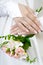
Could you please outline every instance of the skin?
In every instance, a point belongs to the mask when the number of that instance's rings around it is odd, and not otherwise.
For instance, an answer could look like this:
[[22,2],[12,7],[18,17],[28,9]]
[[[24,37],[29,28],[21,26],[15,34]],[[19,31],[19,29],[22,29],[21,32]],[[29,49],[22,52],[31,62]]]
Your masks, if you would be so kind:
[[35,34],[39,33],[40,31],[41,33],[41,25],[37,18],[37,16],[35,16],[35,14],[33,10],[29,7],[21,4],[18,4],[20,10],[22,15],[22,17],[17,17],[12,20],[16,22],[16,24],[11,26],[11,34],[16,34],[20,33],[22,35]]

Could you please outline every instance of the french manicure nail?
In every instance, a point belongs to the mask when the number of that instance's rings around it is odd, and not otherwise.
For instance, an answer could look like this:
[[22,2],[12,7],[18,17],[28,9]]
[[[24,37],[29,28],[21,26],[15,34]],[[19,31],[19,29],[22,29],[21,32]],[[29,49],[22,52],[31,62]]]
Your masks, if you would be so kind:
[[37,31],[35,31],[33,32],[37,34]]
[[39,34],[41,31],[42,30],[38,30]]

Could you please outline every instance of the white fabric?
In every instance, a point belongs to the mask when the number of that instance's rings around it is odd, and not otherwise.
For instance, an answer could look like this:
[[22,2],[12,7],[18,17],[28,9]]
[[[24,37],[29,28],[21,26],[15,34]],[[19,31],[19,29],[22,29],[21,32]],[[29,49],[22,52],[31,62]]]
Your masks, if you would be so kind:
[[4,35],[9,34],[10,34],[10,27],[12,23],[12,18],[17,17],[22,17],[21,13],[19,9],[18,4],[11,1],[10,1],[5,4],[5,5],[9,15],[9,18],[7,22],[6,26],[4,30]]
[[[14,3],[10,1],[5,4],[6,5],[6,9],[7,9],[10,16],[8,20],[5,28],[4,35],[11,33],[9,31],[12,20],[13,17],[17,17],[20,16],[21,17],[22,16],[18,7],[18,4],[14,4]],[[0,50],[0,65],[30,65],[29,63],[27,63],[23,61],[19,61],[13,58],[11,58]],[[1,27],[4,25],[4,18],[3,21],[0,19],[1,25],[0,23],[0,27]],[[42,23],[43,25],[43,16],[40,20]],[[39,64],[37,63],[33,63],[35,64],[31,64],[31,65],[37,65]],[[2,32],[1,28],[0,28],[0,29]],[[31,5],[31,4],[30,3],[30,5]]]
[[17,17],[21,16],[20,10],[19,9],[18,4],[11,1],[10,1],[5,4],[5,5],[8,12],[11,18],[12,17]]

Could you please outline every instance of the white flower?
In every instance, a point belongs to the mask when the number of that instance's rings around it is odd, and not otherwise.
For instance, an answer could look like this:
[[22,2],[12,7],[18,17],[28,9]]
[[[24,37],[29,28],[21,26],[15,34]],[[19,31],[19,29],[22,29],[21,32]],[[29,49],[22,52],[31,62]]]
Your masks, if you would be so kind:
[[14,44],[17,49],[19,46],[23,46],[23,43],[19,41],[14,41]]
[[10,40],[8,44],[6,46],[11,49],[15,48],[13,47],[18,48],[19,46],[23,46],[23,43],[19,41],[16,41]]

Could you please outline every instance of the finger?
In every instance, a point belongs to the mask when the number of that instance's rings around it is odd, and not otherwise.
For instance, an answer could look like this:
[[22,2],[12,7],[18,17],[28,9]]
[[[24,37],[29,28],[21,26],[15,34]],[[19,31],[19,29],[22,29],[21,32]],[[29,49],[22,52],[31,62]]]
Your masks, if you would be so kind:
[[24,17],[24,20],[29,24],[30,24],[31,27],[35,29],[33,30],[37,30],[35,31],[40,32],[40,30],[38,26],[27,17]]
[[36,34],[37,32],[28,22],[28,20],[26,20],[23,18],[24,21],[22,21],[23,25],[25,25],[27,29],[29,29],[32,33]]
[[36,24],[39,28],[41,31],[41,26],[40,21],[38,21],[37,17],[33,15],[29,14],[25,15],[32,20],[32,22]]
[[11,29],[11,34],[15,34],[18,35],[16,34],[21,35],[26,35],[30,33],[28,33],[23,31],[19,28],[18,27],[14,28],[12,31]]
[[11,33],[11,34],[18,35],[19,32],[20,34],[20,30],[16,29],[16,32],[14,29]]
[[12,30],[17,27],[16,23],[15,25],[12,25],[10,30]]
[[18,29],[18,27],[15,28],[15,25],[13,29],[11,29],[11,33],[15,33]]
[[21,4],[17,4],[19,5],[19,10],[20,8],[21,13],[24,17],[25,14],[26,16],[28,12],[25,6]]
[[32,13],[34,14],[36,13],[32,10],[34,9],[32,9],[28,6],[26,6],[27,10]]
[[[18,27],[16,23],[15,25],[12,25],[10,30],[12,35],[13,33],[14,35],[14,31],[16,34],[20,33],[20,35],[26,35],[30,33],[26,32],[25,32]],[[20,32],[16,33],[16,32],[19,28]]]
[[[22,17],[20,18],[18,18],[18,22],[16,23],[20,24],[19,23],[23,26],[28,30],[29,30],[33,33],[36,34],[37,32],[28,24],[30,23],[26,23],[28,22],[24,21]],[[19,26],[20,26],[20,25],[19,24]]]
[[27,35],[31,33],[21,32],[17,34],[20,35]]
[[[30,19],[32,18],[32,20],[34,20],[35,21],[36,18],[36,22],[35,23],[36,23],[36,25],[40,25],[40,26],[38,26],[40,28],[41,25],[40,22],[38,21],[37,16],[35,15],[35,13],[33,13],[34,11],[33,12],[31,8],[28,7],[26,7],[27,11],[28,11],[28,15],[30,14],[31,16],[28,16],[31,17]],[[32,17],[31,16],[32,16]]]
[[19,18],[15,18],[16,23],[20,29],[24,31],[24,32],[28,32],[29,34],[29,30],[20,23],[20,19]]
[[20,10],[21,10],[23,6],[27,8],[27,10],[34,14],[34,12],[30,7],[19,3],[18,5],[19,5]]
[[33,22],[34,20],[34,22],[39,28],[40,30],[41,28],[40,22],[38,22],[37,17],[36,18],[35,14],[33,14],[29,8],[23,5],[19,5],[19,7],[23,16],[28,16]]

